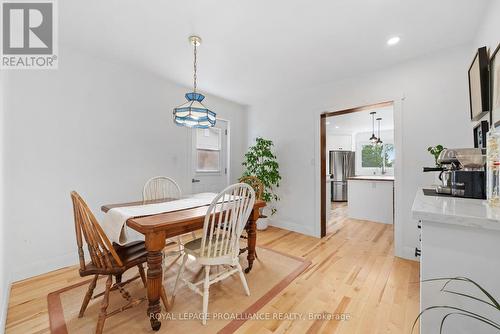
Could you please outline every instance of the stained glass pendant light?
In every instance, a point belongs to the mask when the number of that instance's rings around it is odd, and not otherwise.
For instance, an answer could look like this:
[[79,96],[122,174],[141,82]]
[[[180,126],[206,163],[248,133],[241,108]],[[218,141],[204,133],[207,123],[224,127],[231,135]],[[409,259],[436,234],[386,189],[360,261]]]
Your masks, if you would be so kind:
[[375,116],[376,112],[370,112],[370,114],[372,117],[372,135],[369,139],[370,141],[373,145],[376,144],[376,143],[378,139],[375,135],[374,118],[374,114]]
[[178,125],[193,128],[209,128],[214,126],[216,122],[216,113],[204,106],[202,102],[205,96],[197,92],[197,48],[201,43],[201,38],[197,36],[189,36],[189,42],[193,45],[194,51],[194,60],[193,91],[185,94],[187,102],[173,109],[174,123]]
[[383,143],[382,139],[381,141],[380,128],[382,118],[378,118],[376,119],[378,122],[378,138],[376,142],[376,144],[380,146],[380,145],[384,144]]

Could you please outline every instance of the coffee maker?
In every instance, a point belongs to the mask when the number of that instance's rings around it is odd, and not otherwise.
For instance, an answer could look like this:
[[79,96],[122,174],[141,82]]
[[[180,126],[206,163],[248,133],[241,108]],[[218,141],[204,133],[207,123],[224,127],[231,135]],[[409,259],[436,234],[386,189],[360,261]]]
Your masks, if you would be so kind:
[[435,189],[436,193],[443,194],[447,194],[451,195],[452,193],[451,181],[452,177],[452,172],[459,169],[460,167],[455,151],[448,149],[444,149],[438,157],[437,162],[441,167],[435,169],[431,168],[425,169],[424,167],[424,171],[440,171],[439,178],[441,184],[436,186]]
[[442,167],[439,177],[441,184],[435,187],[436,193],[442,194],[446,194],[457,197],[484,199],[486,198],[485,158],[482,154],[481,149],[444,149],[440,154],[437,161]]

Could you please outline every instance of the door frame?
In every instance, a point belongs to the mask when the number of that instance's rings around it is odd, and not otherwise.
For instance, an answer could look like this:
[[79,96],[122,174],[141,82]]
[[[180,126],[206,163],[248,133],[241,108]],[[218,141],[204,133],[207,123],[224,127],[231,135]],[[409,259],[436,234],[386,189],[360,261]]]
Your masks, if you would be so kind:
[[[330,112],[324,112],[320,114],[320,143],[319,147],[320,159],[320,237],[322,238],[326,236],[326,218],[327,214],[326,201],[326,152],[326,120],[328,117],[335,116],[373,109],[376,109],[389,106],[394,106],[394,101],[387,101],[383,102],[357,107],[336,111]],[[399,147],[396,147],[396,151],[399,159]],[[394,218],[393,227],[396,222]],[[396,128],[396,124],[394,124],[394,128]]]

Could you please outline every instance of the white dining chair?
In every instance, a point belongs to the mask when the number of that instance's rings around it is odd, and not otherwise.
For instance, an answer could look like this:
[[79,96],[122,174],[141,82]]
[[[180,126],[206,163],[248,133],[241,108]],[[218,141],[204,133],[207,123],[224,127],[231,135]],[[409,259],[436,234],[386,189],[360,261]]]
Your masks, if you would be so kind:
[[[208,313],[209,288],[211,284],[218,282],[238,272],[246,294],[251,295],[241,266],[239,262],[239,239],[255,203],[255,193],[252,187],[244,183],[239,183],[229,186],[215,197],[208,209],[205,217],[202,237],[189,242],[184,245],[184,254],[182,263],[177,275],[173,293],[174,298],[187,261],[189,256],[193,256],[198,264],[204,267],[205,275],[204,279],[194,283],[188,281],[182,278],[182,280],[189,288],[203,297],[203,311],[202,324],[206,324]],[[225,270],[219,271],[210,277],[211,266],[223,266]],[[198,289],[199,285],[203,285],[203,290]]]
[[[180,187],[177,182],[173,179],[169,177],[163,176],[157,176],[148,180],[144,186],[143,191],[143,201],[159,200],[166,199],[180,199],[182,194]],[[177,243],[179,248],[179,252],[170,252],[166,255],[179,254],[183,252],[182,234],[177,237]],[[184,235],[191,234],[192,239],[196,239],[196,235],[194,231],[189,233],[183,234]]]

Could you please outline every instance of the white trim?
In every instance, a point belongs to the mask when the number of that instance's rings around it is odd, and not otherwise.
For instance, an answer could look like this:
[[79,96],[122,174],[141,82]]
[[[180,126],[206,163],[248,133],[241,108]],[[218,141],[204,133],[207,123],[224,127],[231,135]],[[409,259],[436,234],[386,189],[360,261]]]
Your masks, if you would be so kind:
[[315,232],[316,228],[312,229],[308,226],[306,226],[302,224],[298,224],[291,222],[287,221],[277,220],[271,218],[269,221],[269,225],[272,226],[291,231],[311,236],[318,237]]
[[[391,98],[381,98],[371,103],[365,101],[359,106],[380,103],[380,101],[392,101],[394,113],[394,142],[396,153],[396,162],[394,170],[394,205],[395,209],[394,226],[394,256],[414,259],[414,257],[408,257],[408,250],[404,249],[404,229],[402,225],[404,222],[401,211],[402,195],[402,186],[403,172],[402,167],[403,155],[402,146],[403,104],[405,97],[400,96]],[[320,133],[321,115],[327,112],[351,108],[348,106],[344,108],[336,107],[319,109],[314,112],[314,131],[315,135],[314,162],[315,170],[314,175],[314,206],[315,210],[314,219],[314,235],[320,238],[321,232],[321,178],[320,173],[321,163],[320,140]]]
[[415,248],[408,247],[404,246],[406,247],[402,247],[402,253],[396,256],[406,259],[415,261],[419,261],[419,258],[416,258],[415,255]]
[[5,281],[2,287],[1,287],[4,294],[3,298],[0,302],[1,302],[0,307],[0,331],[2,334],[5,329],[8,309],[11,287],[11,283],[9,277],[4,277]]
[[394,255],[400,257],[409,258],[405,256],[404,241],[404,230],[403,226],[405,221],[402,216],[402,200],[403,186],[402,182],[403,178],[403,171],[402,164],[404,160],[403,157],[404,153],[402,148],[403,140],[402,136],[403,132],[404,102],[405,98],[404,96],[398,99],[394,99],[393,116],[394,114],[394,145],[396,153],[396,158],[394,172],[394,250]]
[[314,224],[314,236],[320,238],[321,236],[321,177],[320,173],[321,169],[321,150],[320,141],[321,139],[320,134],[321,120],[321,116],[326,110],[322,109],[318,110],[314,113],[314,154],[314,159],[313,163],[315,168],[314,169],[314,220],[317,224]]
[[226,149],[226,166],[227,170],[226,177],[226,185],[230,185],[231,183],[231,166],[230,161],[231,153],[230,155],[231,149],[231,145],[230,147],[231,139],[231,130],[230,132],[231,126],[231,121],[227,119],[217,118],[220,120],[225,121],[227,125],[226,130],[227,130]]

